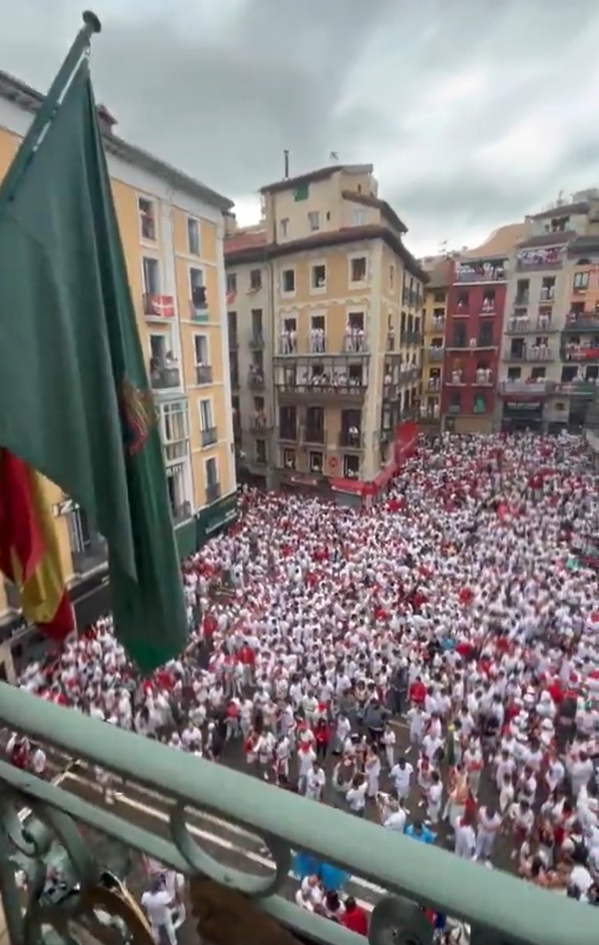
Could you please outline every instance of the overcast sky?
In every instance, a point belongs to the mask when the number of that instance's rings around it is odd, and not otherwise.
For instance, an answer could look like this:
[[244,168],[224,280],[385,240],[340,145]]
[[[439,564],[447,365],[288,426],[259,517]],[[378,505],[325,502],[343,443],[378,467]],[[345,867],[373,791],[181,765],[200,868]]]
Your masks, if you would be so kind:
[[[253,222],[259,187],[282,176],[282,149],[290,148],[292,173],[300,173],[327,164],[330,151],[337,151],[342,162],[373,162],[382,197],[388,199],[410,228],[406,241],[414,253],[435,252],[443,240],[452,248],[479,243],[495,226],[520,219],[559,195],[599,183],[599,0],[224,0],[95,0],[94,8],[103,21],[104,31],[94,42],[93,71],[97,99],[108,106],[119,122],[117,132],[236,200],[241,222]],[[0,67],[45,91],[77,27],[84,0],[17,0],[3,20],[0,36]]]

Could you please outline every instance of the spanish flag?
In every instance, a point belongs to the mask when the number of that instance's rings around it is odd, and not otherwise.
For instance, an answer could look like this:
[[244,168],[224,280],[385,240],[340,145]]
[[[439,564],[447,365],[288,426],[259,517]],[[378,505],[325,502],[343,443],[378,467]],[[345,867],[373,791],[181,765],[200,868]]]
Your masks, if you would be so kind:
[[24,617],[57,642],[61,642],[74,628],[73,614],[62,571],[59,548],[52,513],[45,496],[41,476],[7,450],[0,448],[0,570],[16,585],[21,597],[21,604]]

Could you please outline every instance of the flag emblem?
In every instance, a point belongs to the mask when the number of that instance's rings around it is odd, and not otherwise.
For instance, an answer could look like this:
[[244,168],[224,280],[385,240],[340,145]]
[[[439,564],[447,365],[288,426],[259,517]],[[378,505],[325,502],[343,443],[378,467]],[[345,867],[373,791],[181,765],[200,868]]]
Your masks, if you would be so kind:
[[126,451],[131,455],[138,453],[144,445],[156,421],[155,408],[151,390],[142,390],[134,386],[126,377],[123,383],[120,401],[124,443]]

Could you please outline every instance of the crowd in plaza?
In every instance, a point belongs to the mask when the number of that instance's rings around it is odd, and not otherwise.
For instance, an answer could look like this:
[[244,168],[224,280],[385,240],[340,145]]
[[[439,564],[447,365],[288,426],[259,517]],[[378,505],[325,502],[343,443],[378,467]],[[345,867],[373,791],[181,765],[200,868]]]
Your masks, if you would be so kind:
[[[599,799],[594,763],[599,754],[599,609],[596,574],[571,551],[594,532],[598,479],[579,437],[499,434],[486,436],[447,436],[420,444],[382,501],[370,508],[346,508],[318,498],[288,493],[241,493],[239,522],[227,533],[214,538],[182,568],[191,630],[187,652],[145,681],[135,675],[106,617],[47,664],[29,666],[20,683],[33,693],[226,765],[230,758],[275,787],[295,791],[424,842],[443,843],[459,857],[512,869],[533,884],[594,904],[599,886]],[[297,903],[353,928],[361,923],[314,871],[302,871]],[[105,779],[106,801],[112,801],[112,784]]]

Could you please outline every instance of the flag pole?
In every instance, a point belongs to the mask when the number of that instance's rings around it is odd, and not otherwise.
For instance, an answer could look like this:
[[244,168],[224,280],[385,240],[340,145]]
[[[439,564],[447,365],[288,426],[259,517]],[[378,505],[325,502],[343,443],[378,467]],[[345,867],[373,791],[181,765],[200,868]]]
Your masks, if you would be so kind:
[[23,173],[31,160],[44,133],[54,117],[61,101],[82,58],[89,53],[92,35],[101,32],[101,22],[93,11],[86,11],[82,14],[83,24],[49,90],[36,113],[35,117],[12,163],[5,176],[0,189],[0,215],[13,198],[15,191]]

